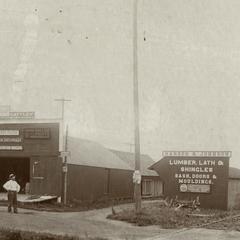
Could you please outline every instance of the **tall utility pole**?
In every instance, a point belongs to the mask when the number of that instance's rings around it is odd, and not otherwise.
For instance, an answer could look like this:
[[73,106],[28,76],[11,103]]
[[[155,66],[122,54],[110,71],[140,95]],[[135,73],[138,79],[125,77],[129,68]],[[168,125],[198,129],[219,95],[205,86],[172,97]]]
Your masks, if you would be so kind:
[[66,151],[67,150],[65,144],[65,134],[66,136],[65,129],[65,104],[66,102],[70,102],[72,100],[70,99],[61,98],[59,99],[55,99],[55,101],[61,102],[61,112],[62,128],[63,140],[62,140],[63,142],[62,147],[62,151]]
[[[62,151],[63,151],[67,152],[68,150],[67,137],[68,139],[68,125],[65,132],[65,102],[68,102],[72,100],[63,98],[60,99],[55,99],[55,101],[57,101],[61,102],[62,109],[61,113],[62,125],[62,131],[63,137],[62,141],[63,141],[62,147]],[[67,157],[65,153],[63,161],[63,184],[62,182],[63,190],[63,203],[66,204],[67,202]]]
[[138,214],[141,210],[141,182],[140,161],[140,146],[139,115],[139,106],[138,85],[138,0],[133,0],[133,69],[134,99],[134,108],[135,130],[135,170],[133,178],[134,182],[134,187],[135,209]]

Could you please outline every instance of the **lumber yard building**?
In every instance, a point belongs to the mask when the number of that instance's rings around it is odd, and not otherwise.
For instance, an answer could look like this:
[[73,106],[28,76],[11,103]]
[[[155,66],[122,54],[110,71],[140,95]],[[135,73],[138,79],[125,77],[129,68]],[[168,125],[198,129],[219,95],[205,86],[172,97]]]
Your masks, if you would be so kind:
[[228,209],[240,209],[240,169],[231,167],[229,167],[229,171],[228,186]]
[[[70,137],[68,139],[68,144],[71,155],[68,162],[68,201],[93,201],[104,198],[116,199],[123,198],[133,198],[134,191],[133,187],[134,157],[133,153],[107,149],[100,144],[92,141]],[[156,172],[148,169],[154,162],[149,156],[143,154],[141,157],[142,191],[142,195],[146,197],[159,197],[162,193],[162,187],[160,179]]]
[[[58,197],[63,196],[63,171],[64,167],[61,155],[61,144],[60,142],[63,138],[61,131],[60,122],[54,122],[39,120],[10,121],[12,123],[0,123],[0,177],[1,191],[4,191],[2,187],[3,183],[7,180],[10,173],[14,173],[21,187],[21,193],[28,193],[32,195],[53,195]],[[106,196],[115,197],[131,197],[133,192],[132,185],[132,169],[119,158],[99,144],[88,141],[84,141],[69,137],[68,143],[72,157],[67,158],[67,200],[71,201],[77,199],[83,201],[92,201]]]
[[77,202],[92,202],[103,199],[110,198],[132,198],[133,192],[132,176],[133,172],[131,168],[124,162],[111,152],[98,143],[86,140],[70,137],[69,136],[68,141],[69,150],[72,156],[68,159],[67,168],[68,168],[67,175],[67,200]]
[[[129,157],[133,159],[133,154],[124,153],[124,159],[120,157],[120,151],[117,153],[109,150],[97,143],[91,141],[68,137],[68,151],[67,164],[63,164],[64,159],[62,153],[66,153],[64,146],[63,128],[61,119],[35,119],[33,113],[25,112],[18,113],[16,112],[9,115],[0,117],[0,192],[4,191],[2,187],[3,183],[7,180],[10,173],[14,173],[21,187],[21,193],[26,193],[32,195],[44,195],[62,197],[66,194],[66,201],[95,201],[104,198],[133,198],[133,180],[132,180],[134,168],[132,165],[132,160],[128,163]],[[155,172],[147,169],[153,162],[150,158],[145,155],[143,156],[144,161],[142,189],[143,195],[150,196],[158,196],[162,193],[161,185]],[[65,182],[66,184],[66,192],[63,191]],[[66,183],[64,180],[64,173],[66,173]],[[149,184],[145,183],[147,178]]]
[[159,175],[163,182],[163,195],[167,197],[174,198],[189,200],[199,198],[201,207],[208,208],[225,209],[236,208],[240,208],[240,170],[229,167],[229,161],[232,153],[228,151],[164,151],[162,159],[152,165],[150,169],[155,170]]
[[61,122],[56,120],[52,121],[48,120],[40,120],[26,119],[22,117],[19,119],[14,119],[0,120],[0,191],[3,191],[2,185],[7,180],[10,173],[14,173],[21,187],[21,193],[28,193],[34,195],[36,194],[41,195],[53,195],[60,196],[61,192],[61,185],[60,185],[62,174],[62,160],[59,158],[60,136],[59,128],[60,129]]
[[[21,193],[27,193],[31,195],[49,195],[58,197],[63,196],[63,174],[66,170],[66,193],[67,201],[95,201],[104,198],[133,198],[133,190],[134,154],[120,151],[107,149],[95,142],[69,137],[68,142],[70,155],[67,159],[67,166],[63,165],[63,128],[61,119],[35,119],[32,113],[22,112],[13,112],[5,116],[0,116],[0,191],[3,191],[2,186],[11,172],[16,175],[21,187]],[[231,152],[225,151],[201,151],[185,152],[169,151],[163,153],[163,158],[155,164],[148,155],[141,155],[142,173],[142,195],[154,197],[161,195],[186,199],[199,197],[201,206],[207,208],[218,208],[223,209],[240,208],[240,170],[229,167]]]
[[[154,164],[153,160],[149,155],[145,154],[141,154],[140,156],[141,170],[142,184],[141,188],[142,190],[142,196],[145,197],[158,197],[162,196],[163,190],[163,184],[157,173],[153,170],[148,169],[150,166]],[[133,171],[135,167],[135,155],[134,153],[116,150],[111,150],[111,151],[126,163],[130,166]]]

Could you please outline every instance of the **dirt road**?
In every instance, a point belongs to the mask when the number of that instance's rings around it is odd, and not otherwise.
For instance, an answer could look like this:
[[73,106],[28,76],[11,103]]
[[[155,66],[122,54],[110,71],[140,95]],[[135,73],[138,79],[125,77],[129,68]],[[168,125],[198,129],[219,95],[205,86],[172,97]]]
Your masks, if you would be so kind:
[[[112,210],[108,208],[83,212],[62,213],[42,212],[33,211],[31,210],[19,209],[19,214],[10,214],[6,212],[6,207],[0,207],[0,227],[18,229],[39,232],[45,232],[57,234],[65,234],[78,236],[101,237],[111,239],[125,239],[132,240],[137,239],[160,240],[230,240],[236,240],[240,239],[240,232],[232,231],[225,231],[202,229],[180,230],[167,230],[161,229],[157,226],[143,227],[139,227],[123,222],[115,221],[106,219],[106,217]],[[124,205],[116,208],[117,211],[123,208],[133,207],[128,205]]]
[[127,223],[116,221],[106,219],[106,216],[111,213],[111,208],[82,212],[60,213],[44,212],[40,212],[29,210],[19,209],[19,214],[10,214],[6,212],[6,207],[0,207],[0,227],[9,228],[40,232],[47,232],[57,234],[63,234],[94,237],[99,236],[111,239],[142,239],[148,237],[152,237],[160,234],[169,232],[170,231],[161,229],[157,226],[143,227],[138,227]]
[[234,231],[215,230],[205,229],[198,229],[194,228],[196,229],[175,230],[170,233],[165,233],[152,237],[144,239],[146,240],[227,240],[231,239],[232,240],[236,240],[240,239],[240,232]]

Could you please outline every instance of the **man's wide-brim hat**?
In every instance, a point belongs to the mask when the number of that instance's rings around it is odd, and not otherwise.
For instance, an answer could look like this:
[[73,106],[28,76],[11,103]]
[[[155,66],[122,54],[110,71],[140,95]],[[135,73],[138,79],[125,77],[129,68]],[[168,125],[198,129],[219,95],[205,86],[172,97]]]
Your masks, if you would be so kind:
[[9,177],[9,179],[11,179],[15,178],[15,175],[14,174],[10,174]]

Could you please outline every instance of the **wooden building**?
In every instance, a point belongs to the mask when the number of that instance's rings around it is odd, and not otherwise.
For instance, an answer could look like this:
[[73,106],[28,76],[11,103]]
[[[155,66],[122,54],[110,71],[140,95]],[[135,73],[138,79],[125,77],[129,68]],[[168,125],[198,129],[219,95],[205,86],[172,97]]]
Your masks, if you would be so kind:
[[157,171],[164,184],[164,196],[174,198],[178,196],[179,199],[188,200],[199,198],[202,207],[207,208],[211,208],[228,209],[228,205],[229,191],[228,193],[229,183],[229,160],[231,156],[231,152],[225,151],[168,151],[163,153],[163,158],[159,161],[151,166],[150,169]]
[[71,152],[71,156],[68,162],[67,183],[67,201],[88,201],[92,202],[106,198],[133,198],[133,185],[132,180],[133,170],[123,161],[117,156],[99,144],[91,141],[70,137],[68,139],[69,152]]
[[[50,195],[59,197],[63,195],[63,171],[66,170],[63,164],[63,160],[61,156],[64,149],[62,120],[56,119],[51,120],[43,119],[36,119],[27,112],[9,112],[5,115],[0,117],[0,191],[4,191],[2,186],[8,179],[9,173],[14,173],[21,186],[21,193],[28,193],[34,195]],[[68,137],[67,145],[71,156],[67,161],[67,201],[92,201],[99,200],[103,198],[133,198],[133,192],[134,154],[130,153],[115,151],[110,151],[99,144],[91,141]],[[148,168],[153,162],[149,156],[145,155],[141,155],[142,169],[142,196],[159,196],[162,192],[162,185],[156,173]]]
[[[50,195],[59,197],[63,195],[63,160],[60,155],[63,150],[63,143],[62,122],[57,120],[23,119],[3,119],[0,123],[0,191],[4,191],[2,187],[3,183],[7,180],[10,173],[14,173],[21,186],[21,193],[28,193],[34,195]],[[103,198],[133,198],[133,182],[132,178],[134,169],[133,164],[134,155],[130,154],[110,151],[97,143],[70,137],[68,139],[68,149],[71,155],[67,163],[67,201],[92,201],[99,200]],[[161,192],[161,184],[156,173],[146,168],[152,164],[152,160],[147,155],[141,155],[143,167],[142,194],[146,196],[158,196]]]
[[[162,196],[163,192],[163,184],[159,176],[155,171],[148,169],[150,166],[154,164],[153,160],[150,156],[145,154],[141,154],[140,156],[141,166],[142,184],[141,182],[142,196],[145,197],[157,197]],[[111,151],[126,163],[133,171],[135,168],[135,157],[134,153],[121,151],[117,150],[111,150]]]
[[62,165],[61,160],[59,157],[59,129],[60,123],[56,121],[53,122],[40,120],[9,120],[0,122],[0,190],[3,191],[2,185],[7,180],[10,173],[14,173],[18,182],[21,184],[21,192],[30,191],[30,194],[43,195],[41,194],[50,195],[55,195],[59,196],[61,192],[61,185],[58,183],[61,182],[61,173]]
[[228,209],[240,209],[240,169],[231,167],[229,169],[228,192]]

